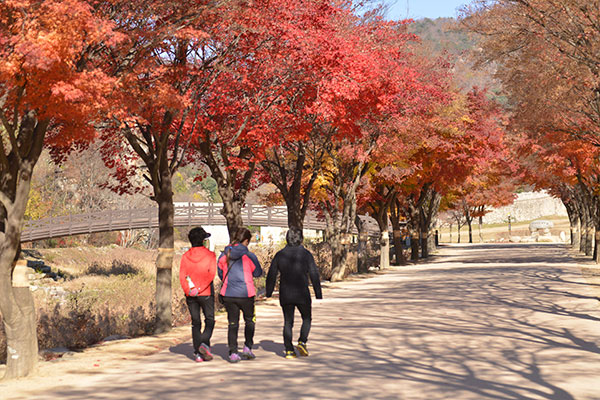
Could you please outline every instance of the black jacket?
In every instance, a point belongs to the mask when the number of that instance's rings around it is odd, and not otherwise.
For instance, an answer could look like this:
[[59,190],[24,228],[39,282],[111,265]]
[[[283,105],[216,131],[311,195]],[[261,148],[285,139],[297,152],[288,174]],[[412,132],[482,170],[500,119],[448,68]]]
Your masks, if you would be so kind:
[[266,280],[266,296],[270,297],[274,290],[278,274],[281,273],[279,294],[280,304],[284,305],[291,304],[307,304],[311,303],[310,292],[308,286],[308,277],[310,277],[314,290],[317,299],[322,299],[322,294],[319,275],[314,259],[311,253],[302,246],[292,246],[288,245],[277,253],[273,259]]

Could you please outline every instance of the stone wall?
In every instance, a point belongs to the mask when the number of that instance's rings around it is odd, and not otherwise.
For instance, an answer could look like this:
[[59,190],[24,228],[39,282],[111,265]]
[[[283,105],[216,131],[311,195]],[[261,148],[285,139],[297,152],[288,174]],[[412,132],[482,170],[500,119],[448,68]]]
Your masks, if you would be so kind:
[[512,222],[536,220],[535,219],[547,216],[567,216],[567,212],[562,202],[558,199],[549,195],[544,191],[539,192],[526,192],[518,194],[513,204],[502,208],[494,209],[485,215],[483,219],[483,224],[506,223],[508,219],[509,214]]

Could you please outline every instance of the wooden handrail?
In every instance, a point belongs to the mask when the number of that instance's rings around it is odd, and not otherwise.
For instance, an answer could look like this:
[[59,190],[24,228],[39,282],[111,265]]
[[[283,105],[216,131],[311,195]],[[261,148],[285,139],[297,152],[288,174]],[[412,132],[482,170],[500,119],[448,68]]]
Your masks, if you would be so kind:
[[[83,214],[44,218],[37,220],[25,221],[21,237],[21,242],[27,242],[74,235],[136,229],[158,228],[158,213],[157,208],[149,208],[145,209],[111,210]],[[198,225],[225,225],[226,221],[223,215],[214,209],[221,204],[205,203],[201,204],[193,203],[188,203],[184,205],[175,204],[174,226],[178,227]],[[288,224],[286,207],[270,207],[259,205],[250,205],[242,209],[242,218],[245,225],[278,227],[287,228]],[[327,227],[325,221],[318,219],[316,212],[310,211],[305,220],[305,229],[323,230]],[[371,234],[377,234],[379,230],[375,220],[367,216],[367,231]]]

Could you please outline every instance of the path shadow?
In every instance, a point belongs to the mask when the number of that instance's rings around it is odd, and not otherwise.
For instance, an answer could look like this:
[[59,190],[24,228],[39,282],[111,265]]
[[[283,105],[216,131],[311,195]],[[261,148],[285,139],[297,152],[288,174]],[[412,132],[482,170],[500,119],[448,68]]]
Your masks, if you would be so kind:
[[259,344],[258,342],[258,347],[261,348],[266,351],[269,352],[273,353],[281,357],[284,357],[285,349],[285,347],[283,343],[278,343],[274,342],[271,340],[261,340]]
[[176,354],[182,355],[191,360],[194,360],[193,353],[194,352],[192,343],[187,342],[189,343],[182,343],[175,346],[171,346],[169,349],[169,352]]
[[223,360],[227,361],[228,359],[229,353],[229,349],[227,345],[222,343],[211,346],[211,352],[215,358],[219,357]]
[[[172,353],[182,355],[186,357],[191,360],[194,360],[193,353],[194,352],[192,343],[188,342],[186,343],[182,343],[178,345],[169,347],[169,351]],[[228,350],[228,346],[224,344],[217,344],[210,347],[211,352],[217,359],[217,356],[226,361],[228,360],[229,351]]]

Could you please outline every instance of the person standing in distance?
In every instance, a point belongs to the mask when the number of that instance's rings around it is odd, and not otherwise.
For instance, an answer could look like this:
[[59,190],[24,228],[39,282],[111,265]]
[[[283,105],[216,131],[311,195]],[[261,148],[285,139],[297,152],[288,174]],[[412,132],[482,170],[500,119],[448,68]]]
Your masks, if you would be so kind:
[[302,318],[302,324],[297,347],[298,353],[302,356],[308,356],[307,343],[312,318],[311,297],[308,285],[309,276],[314,289],[316,299],[322,299],[322,295],[319,274],[313,255],[302,246],[303,234],[301,229],[291,228],[286,234],[287,246],[276,254],[272,261],[266,280],[266,297],[272,297],[278,274],[280,274],[279,298],[283,313],[284,319],[283,337],[284,341],[286,358],[297,358],[292,341],[295,308],[298,308]]
[[[255,328],[255,299],[256,291],[253,281],[253,277],[260,277],[262,273],[262,268],[255,254],[247,249],[252,236],[250,231],[246,228],[240,228],[235,234],[231,242],[220,256],[218,262],[218,270],[219,278],[223,281],[220,293],[223,304],[227,312],[228,324],[228,333],[229,361],[233,363],[239,362],[242,358],[248,360],[256,358],[252,351]],[[245,340],[241,358],[238,352],[238,336],[240,311],[242,312],[245,324]]]
[[[194,358],[196,362],[209,361],[213,359],[210,349],[210,341],[215,324],[214,313],[214,289],[213,282],[216,272],[216,254],[204,247],[204,240],[211,236],[200,226],[189,230],[188,237],[192,247],[183,255],[180,264],[180,282],[186,297],[186,302],[192,319],[192,336],[194,351]],[[201,331],[202,327],[200,309],[204,315],[205,331]]]

